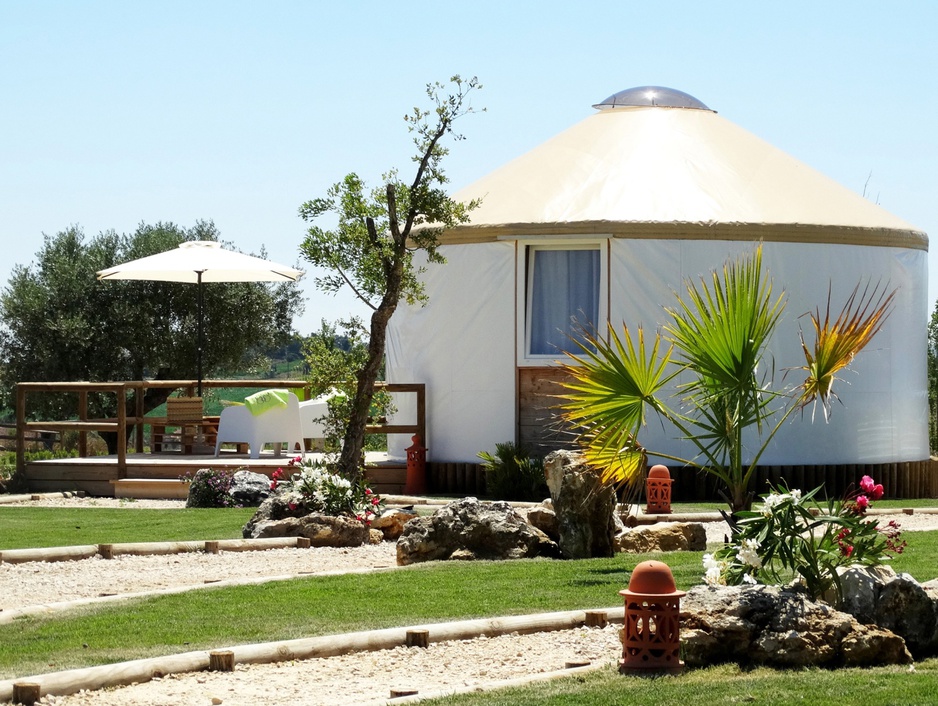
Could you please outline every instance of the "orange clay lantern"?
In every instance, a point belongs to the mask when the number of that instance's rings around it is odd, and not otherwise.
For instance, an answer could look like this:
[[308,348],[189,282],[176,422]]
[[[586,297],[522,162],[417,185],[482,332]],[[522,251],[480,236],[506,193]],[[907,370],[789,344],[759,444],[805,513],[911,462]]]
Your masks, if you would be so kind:
[[671,514],[671,487],[672,481],[668,468],[663,465],[655,465],[650,469],[646,481],[646,497],[647,501],[646,514]]
[[680,673],[684,667],[680,659],[680,599],[686,593],[677,590],[672,573],[667,565],[658,561],[647,561],[638,564],[633,571],[628,589],[619,592],[625,601],[624,626],[622,635],[623,649],[623,658],[620,663],[620,673],[642,673],[659,672]]
[[421,446],[419,434],[412,437],[413,444],[406,449],[407,457],[406,480],[405,482],[404,493],[408,495],[423,495],[426,491],[426,457],[427,449]]

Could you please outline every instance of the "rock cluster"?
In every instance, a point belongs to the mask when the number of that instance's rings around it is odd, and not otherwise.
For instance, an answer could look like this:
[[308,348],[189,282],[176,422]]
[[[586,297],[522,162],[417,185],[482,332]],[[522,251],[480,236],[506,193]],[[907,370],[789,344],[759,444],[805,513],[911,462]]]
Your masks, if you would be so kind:
[[865,625],[851,615],[834,609],[825,603],[813,601],[802,591],[766,586],[732,586],[726,587],[698,586],[691,589],[682,600],[682,656],[688,666],[701,666],[724,662],[766,665],[785,668],[815,666],[833,667],[912,663],[912,657],[903,638],[888,630],[874,625]]
[[274,494],[264,501],[242,530],[242,535],[246,538],[289,537],[307,537],[313,547],[354,547],[369,543],[395,540],[403,530],[403,526],[416,514],[403,510],[387,510],[369,525],[349,516],[334,516],[317,513],[308,513],[306,509],[281,495]]
[[531,525],[506,502],[481,502],[473,496],[450,503],[428,517],[418,517],[407,522],[397,543],[397,564],[404,565],[435,560],[458,559],[515,559],[558,555],[557,545],[542,532]]

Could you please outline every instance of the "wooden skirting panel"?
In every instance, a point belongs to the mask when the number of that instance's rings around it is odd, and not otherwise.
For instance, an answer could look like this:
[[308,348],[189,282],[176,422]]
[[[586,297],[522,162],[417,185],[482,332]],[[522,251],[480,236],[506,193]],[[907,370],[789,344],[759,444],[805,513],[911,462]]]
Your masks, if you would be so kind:
[[[766,490],[769,482],[776,485],[783,479],[792,487],[808,491],[823,484],[827,496],[838,497],[857,489],[861,477],[868,474],[884,486],[887,499],[938,498],[938,459],[924,461],[888,464],[863,464],[816,466],[766,466],[757,468],[751,488],[758,495]],[[429,462],[427,473],[428,492],[438,494],[485,496],[486,492],[484,468],[480,464],[470,463]],[[706,501],[723,501],[718,492],[720,486],[715,479],[689,467],[670,468],[674,482],[672,486],[672,499],[677,502]]]
[[[817,466],[806,465],[784,466],[758,466],[749,488],[758,496],[766,491],[770,483],[777,486],[782,479],[791,487],[807,491],[822,485],[827,497],[841,497],[858,489],[860,479],[866,474],[884,486],[886,499],[938,498],[938,460],[923,461],[882,464],[852,464]],[[718,481],[690,467],[671,467],[673,500],[679,502],[707,500],[712,501],[721,501]]]
[[427,467],[427,488],[430,493],[478,496],[486,495],[485,472],[481,464],[473,463],[462,463],[428,462]]

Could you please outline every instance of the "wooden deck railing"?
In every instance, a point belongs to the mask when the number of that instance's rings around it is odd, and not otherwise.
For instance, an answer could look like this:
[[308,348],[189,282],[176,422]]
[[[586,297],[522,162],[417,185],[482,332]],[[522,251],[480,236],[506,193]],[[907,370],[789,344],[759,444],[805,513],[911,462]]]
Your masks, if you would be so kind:
[[[24,382],[16,384],[16,440],[17,468],[21,473],[25,467],[25,449],[28,432],[37,430],[57,432],[77,431],[79,435],[78,457],[87,457],[87,432],[92,431],[111,431],[117,434],[117,458],[119,472],[126,470],[128,424],[135,427],[134,448],[138,454],[144,451],[144,425],[150,422],[144,415],[143,403],[146,389],[157,388],[183,391],[191,397],[198,384],[196,380],[144,380],[120,382]],[[26,421],[27,394],[77,393],[76,419],[53,421]],[[377,383],[375,388],[393,392],[416,393],[416,424],[383,424],[369,425],[365,431],[376,434],[418,434],[422,443],[426,445],[426,400],[424,384],[405,384]],[[202,388],[271,388],[304,389],[306,399],[310,396],[310,387],[306,381],[288,380],[239,380],[202,380]],[[89,393],[115,394],[117,413],[117,419],[88,419],[88,397]],[[127,415],[127,401],[129,393],[134,395],[134,415]]]

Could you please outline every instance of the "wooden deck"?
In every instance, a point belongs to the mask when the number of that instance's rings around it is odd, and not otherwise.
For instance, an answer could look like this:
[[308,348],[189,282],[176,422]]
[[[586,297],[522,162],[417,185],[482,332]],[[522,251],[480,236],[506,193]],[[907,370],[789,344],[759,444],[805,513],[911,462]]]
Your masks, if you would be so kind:
[[[203,468],[220,468],[234,471],[244,469],[269,476],[279,468],[285,469],[292,455],[284,454],[278,457],[271,452],[262,453],[259,459],[251,459],[248,455],[223,451],[217,459],[211,454],[127,454],[126,472],[120,473],[117,455],[35,461],[27,463],[25,470],[29,491],[37,493],[44,492],[81,491],[95,497],[121,497],[142,499],[157,498],[186,498],[188,485],[179,478]],[[368,454],[366,475],[372,488],[380,494],[402,494],[406,479],[406,466],[402,463],[389,462],[384,454]]]

